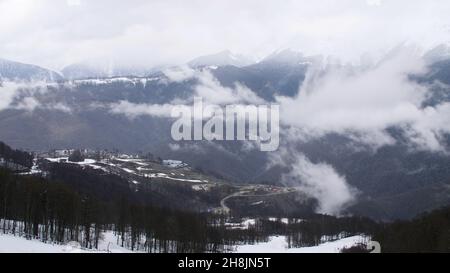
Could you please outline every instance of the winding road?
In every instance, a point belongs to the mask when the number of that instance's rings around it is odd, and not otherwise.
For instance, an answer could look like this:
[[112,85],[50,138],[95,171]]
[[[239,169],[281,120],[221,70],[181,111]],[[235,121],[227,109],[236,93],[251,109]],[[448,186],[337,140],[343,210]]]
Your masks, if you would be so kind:
[[220,203],[222,211],[226,214],[229,214],[231,210],[226,204],[226,201],[232,198],[240,196],[253,197],[264,197],[277,195],[286,194],[292,192],[293,189],[285,188],[283,191],[279,192],[263,194],[256,194],[252,195],[250,194],[246,194],[251,192],[251,189],[247,189],[236,192],[223,198]]

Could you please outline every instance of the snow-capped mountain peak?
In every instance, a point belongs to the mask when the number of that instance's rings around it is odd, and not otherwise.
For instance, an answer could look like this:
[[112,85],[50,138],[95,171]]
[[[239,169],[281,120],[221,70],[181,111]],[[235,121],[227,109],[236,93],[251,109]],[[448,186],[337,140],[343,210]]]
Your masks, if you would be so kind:
[[235,54],[228,50],[227,50],[214,54],[202,56],[194,59],[187,64],[192,67],[213,66],[225,66],[230,65],[238,67],[241,67],[253,64],[254,61],[242,55]]
[[271,54],[265,58],[261,61],[262,63],[273,64],[284,64],[291,65],[310,64],[321,60],[321,56],[306,56],[302,53],[291,49],[285,49],[283,50],[277,51]]

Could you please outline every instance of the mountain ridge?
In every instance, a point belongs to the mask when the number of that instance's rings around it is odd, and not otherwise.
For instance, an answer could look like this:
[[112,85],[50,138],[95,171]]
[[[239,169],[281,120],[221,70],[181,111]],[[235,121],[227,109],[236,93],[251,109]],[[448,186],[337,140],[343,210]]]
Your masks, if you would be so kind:
[[8,80],[13,81],[38,81],[53,82],[63,80],[63,76],[56,72],[33,64],[29,64],[13,61],[7,60],[0,57],[0,79]]

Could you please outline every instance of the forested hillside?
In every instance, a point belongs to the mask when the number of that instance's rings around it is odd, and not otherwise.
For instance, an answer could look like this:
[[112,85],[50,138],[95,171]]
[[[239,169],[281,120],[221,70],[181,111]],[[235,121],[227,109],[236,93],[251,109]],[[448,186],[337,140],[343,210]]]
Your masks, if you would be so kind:
[[1,228],[4,233],[11,233],[30,238],[36,238],[45,242],[60,242],[77,241],[87,248],[96,248],[102,231],[112,230],[119,234],[121,239],[120,244],[133,250],[140,250],[148,252],[191,252],[224,251],[224,246],[233,244],[238,238],[245,241],[251,235],[252,231],[239,232],[239,237],[231,232],[222,233],[220,227],[210,224],[216,222],[210,216],[191,212],[178,211],[147,205],[142,205],[132,200],[125,194],[120,197],[113,196],[110,201],[100,201],[95,195],[79,193],[64,183],[52,181],[37,177],[16,176],[4,169],[0,169],[0,218],[4,220]]
[[270,235],[286,235],[291,247],[313,246],[322,243],[324,239],[333,240],[357,234],[368,233],[376,228],[376,224],[368,219],[360,218],[338,218],[327,216],[316,215],[305,221],[278,221],[259,219],[245,228],[228,228],[226,215],[192,212],[166,208],[143,202],[131,193],[113,194],[107,198],[94,191],[90,194],[83,189],[77,190],[75,185],[34,176],[24,176],[16,175],[5,169],[0,169],[0,209],[1,229],[3,233],[10,233],[30,239],[38,239],[44,242],[63,243],[76,241],[86,248],[96,249],[104,231],[113,230],[118,236],[120,245],[134,251],[157,252],[220,252],[232,251],[232,246],[267,241]]
[[440,252],[445,253],[450,251],[450,207],[447,207],[428,213],[409,221],[399,221],[383,225],[375,235],[374,240],[379,241],[382,247],[382,252],[409,253],[415,253],[420,252],[424,253],[435,252]]
[[[16,164],[29,168],[31,168],[33,164],[33,156],[29,153],[18,150],[13,149],[4,143],[0,141],[0,164],[2,159],[3,159],[3,165],[5,166],[11,164]],[[1,163],[0,166],[2,165]]]

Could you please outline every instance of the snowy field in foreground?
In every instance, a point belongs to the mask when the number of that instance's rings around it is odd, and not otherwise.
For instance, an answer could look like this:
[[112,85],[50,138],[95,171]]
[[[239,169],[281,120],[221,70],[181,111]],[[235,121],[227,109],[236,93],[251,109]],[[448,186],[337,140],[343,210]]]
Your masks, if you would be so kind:
[[[0,234],[0,253],[107,253],[108,251],[112,253],[131,253],[131,251],[121,247],[116,244],[116,238],[111,231],[104,234],[104,239],[99,245],[99,250],[94,250],[80,249],[79,247],[69,244],[65,245],[49,244],[41,242],[37,240],[26,240],[25,238],[8,235]],[[252,245],[244,245],[236,247],[236,253],[339,253],[342,248],[346,247],[350,247],[359,243],[367,241],[367,238],[362,236],[355,236],[332,242],[325,243],[315,247],[295,248],[288,249],[286,240],[284,236],[275,236],[270,238],[269,242]]]
[[49,244],[36,240],[28,240],[22,237],[17,237],[12,235],[4,234],[0,234],[0,253],[107,253],[108,251],[112,253],[130,253],[131,251],[127,249],[121,247],[116,244],[116,238],[112,232],[104,233],[104,240],[99,243],[99,250],[94,250],[82,249],[75,244],[60,245],[56,244]]
[[367,242],[367,237],[361,236],[355,236],[342,239],[333,242],[329,242],[316,246],[312,247],[294,248],[287,248],[286,237],[282,236],[274,236],[269,238],[268,242],[251,245],[243,245],[236,248],[236,253],[339,253],[343,248],[347,248],[363,242]]

